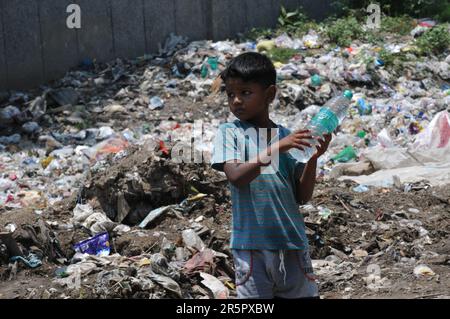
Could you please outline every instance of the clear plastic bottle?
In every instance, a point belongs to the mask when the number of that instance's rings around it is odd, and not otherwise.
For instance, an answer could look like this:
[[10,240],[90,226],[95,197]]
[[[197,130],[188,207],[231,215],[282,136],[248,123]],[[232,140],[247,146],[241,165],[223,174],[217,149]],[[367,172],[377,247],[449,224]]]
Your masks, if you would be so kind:
[[[307,129],[310,129],[312,137],[322,137],[324,134],[331,133],[341,124],[347,113],[353,94],[350,90],[346,90],[343,95],[335,97],[328,101],[312,119],[309,123]],[[315,145],[318,145],[318,141],[314,139],[308,141],[313,147],[306,147],[303,151],[293,148],[289,152],[298,162],[306,163],[316,151]]]

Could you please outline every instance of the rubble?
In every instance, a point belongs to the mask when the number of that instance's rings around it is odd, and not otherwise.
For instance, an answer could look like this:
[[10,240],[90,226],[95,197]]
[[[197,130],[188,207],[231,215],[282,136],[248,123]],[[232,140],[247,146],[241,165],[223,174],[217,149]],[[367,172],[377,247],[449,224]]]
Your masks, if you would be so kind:
[[[102,298],[230,298],[236,297],[232,256],[229,246],[231,210],[226,177],[208,166],[215,132],[220,123],[234,119],[226,109],[226,96],[211,94],[215,78],[232,57],[244,51],[264,51],[275,59],[279,91],[271,113],[274,121],[291,129],[302,128],[328,99],[349,86],[355,93],[349,115],[335,134],[329,150],[319,161],[316,193],[312,201],[301,208],[305,218],[313,263],[324,298],[418,295],[421,284],[444,296],[448,295],[448,267],[450,195],[446,186],[450,182],[449,52],[418,59],[413,46],[422,29],[413,29],[412,35],[401,38],[388,37],[383,47],[356,40],[348,47],[335,47],[312,30],[300,39],[282,33],[274,38],[255,41],[188,41],[172,34],[158,55],[129,60],[117,59],[108,63],[86,62],[82,68],[73,71],[40,92],[0,92],[0,234],[0,257],[0,286],[6,286],[26,274],[46,281],[46,289],[41,291],[41,298],[87,297]],[[379,56],[381,50],[404,57],[393,64]],[[108,236],[101,244],[95,241],[99,236]],[[20,297],[31,297],[23,289]],[[197,128],[204,129],[198,140]]]

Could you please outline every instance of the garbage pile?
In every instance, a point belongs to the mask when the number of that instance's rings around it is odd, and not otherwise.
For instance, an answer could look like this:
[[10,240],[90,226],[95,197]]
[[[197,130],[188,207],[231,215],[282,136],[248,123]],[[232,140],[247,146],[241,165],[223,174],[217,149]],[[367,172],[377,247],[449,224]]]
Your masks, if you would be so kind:
[[[419,59],[414,44],[419,30],[409,37],[387,41],[383,47],[357,41],[347,48],[333,46],[312,31],[302,38],[292,38],[286,34],[256,41],[188,41],[172,34],[158,55],[100,64],[88,59],[77,69],[39,91],[0,93],[0,280],[14,279],[24,271],[43,270],[51,280],[41,291],[41,298],[89,297],[102,298],[233,298],[235,294],[233,263],[228,244],[230,233],[230,200],[225,177],[208,167],[214,135],[219,124],[234,118],[228,111],[225,94],[213,94],[217,76],[231,58],[244,51],[266,52],[276,64],[279,91],[271,112],[273,120],[291,129],[304,127],[326,101],[346,89],[355,91],[350,112],[333,139],[329,151],[320,159],[318,193],[311,204],[304,207],[312,253],[323,291],[334,297],[343,293],[349,296],[387,289],[390,280],[410,278],[381,278],[378,270],[368,273],[366,268],[376,261],[388,271],[392,265],[411,276],[436,278],[440,266],[449,265],[445,248],[438,249],[438,242],[448,242],[449,230],[444,218],[449,210],[448,194],[436,195],[450,180],[449,152],[450,52]],[[390,65],[380,57],[381,51],[404,56]],[[406,201],[414,201],[414,207],[408,207]]]
[[320,290],[326,298],[379,297],[399,298],[440,297],[447,298],[449,254],[449,225],[447,220],[450,212],[450,194],[447,187],[432,187],[426,183],[414,183],[408,192],[401,188],[391,188],[369,187],[363,191],[350,181],[343,182],[333,181],[319,184],[314,201],[302,207],[306,215],[305,220],[308,227],[313,260],[313,266],[320,281]]

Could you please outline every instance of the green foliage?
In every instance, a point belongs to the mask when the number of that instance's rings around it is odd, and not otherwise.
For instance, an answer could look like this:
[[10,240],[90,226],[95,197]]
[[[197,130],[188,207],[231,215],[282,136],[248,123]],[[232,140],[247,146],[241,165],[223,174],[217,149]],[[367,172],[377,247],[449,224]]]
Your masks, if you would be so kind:
[[259,40],[266,39],[270,39],[278,36],[282,34],[286,31],[281,28],[272,29],[268,28],[252,28],[251,30],[244,34],[243,40],[248,40],[257,42]]
[[381,30],[382,32],[386,32],[393,33],[401,35],[406,35],[410,33],[410,32],[414,27],[414,19],[406,15],[396,17],[384,16],[381,17]]
[[88,128],[88,127],[87,123],[83,121],[84,122],[77,123],[76,122],[73,126],[79,130],[83,130]]
[[367,32],[365,35],[365,37],[366,41],[374,45],[383,43],[384,39],[382,35],[378,32]]
[[268,57],[273,61],[276,62],[286,63],[294,56],[298,53],[298,51],[294,49],[288,48],[280,48],[276,47],[267,52]]
[[256,41],[257,39],[264,38],[269,38],[273,35],[274,31],[272,29],[266,28],[253,28],[245,35],[248,39]]
[[446,3],[448,4],[443,5],[438,16],[439,20],[442,21],[450,22],[450,2]]
[[450,44],[450,37],[449,28],[448,24],[443,24],[437,26],[426,32],[419,38],[417,40],[417,45],[423,54],[433,53],[438,54],[449,48]]
[[[450,1],[434,0],[410,0],[400,1],[378,0],[334,0],[333,5],[337,16],[342,13],[347,15],[341,18],[330,17],[321,23],[317,23],[306,16],[301,8],[291,12],[287,11],[285,7],[281,7],[281,11],[278,21],[278,28],[274,30],[266,28],[254,28],[247,34],[247,38],[253,40],[275,37],[285,32],[294,37],[301,37],[311,29],[328,37],[331,42],[344,47],[349,46],[353,40],[360,38],[372,44],[382,44],[387,33],[394,35],[408,35],[415,26],[415,20],[410,16],[423,17],[433,17],[439,15],[441,20],[450,20]],[[431,52],[440,53],[448,47],[449,32],[441,24],[434,28],[416,41],[423,53]],[[363,27],[367,14],[365,8],[371,3],[379,3],[382,11],[381,24],[381,29],[363,32]],[[271,52],[276,61],[284,62],[291,57],[293,52]],[[388,64],[394,57],[389,56],[389,52],[384,52]]]
[[307,20],[307,18],[305,14],[299,9],[296,10],[291,12],[287,12],[284,6],[281,6],[281,12],[279,17],[278,20],[279,27],[283,29],[288,32],[294,32],[304,24]]
[[279,33],[285,32],[296,37],[300,37],[306,34],[311,29],[318,31],[321,29],[321,25],[314,21],[308,18],[306,14],[303,13],[303,9],[300,7],[296,10],[288,13],[282,5],[280,15],[278,19],[278,29]]
[[408,62],[409,61],[413,61],[417,62],[418,60],[417,56],[415,54],[411,54],[412,52],[409,53],[405,52],[401,52],[393,53],[383,48],[378,54],[378,57],[383,61],[386,68],[391,69],[398,73],[404,72],[403,67],[404,63]]
[[331,41],[341,46],[349,46],[353,40],[361,36],[362,36],[363,32],[360,23],[353,17],[347,17],[345,18],[341,18],[336,20],[330,25],[326,28],[326,32]]
[[450,2],[447,0],[404,0],[400,1],[394,0],[332,0],[332,6],[338,16],[348,15],[350,10],[355,9],[364,10],[370,3],[376,3],[380,5],[382,13],[391,16],[396,16],[409,15],[418,18],[431,17],[436,19],[441,22],[450,21]]
[[378,55],[381,60],[383,61],[386,66],[390,66],[393,65],[397,55],[390,52],[383,48],[379,53]]

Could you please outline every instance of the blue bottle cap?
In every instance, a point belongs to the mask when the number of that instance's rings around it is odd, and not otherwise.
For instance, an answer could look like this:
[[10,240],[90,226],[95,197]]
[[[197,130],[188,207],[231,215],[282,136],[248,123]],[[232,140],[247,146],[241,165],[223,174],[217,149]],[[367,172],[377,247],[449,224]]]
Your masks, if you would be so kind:
[[378,66],[384,66],[384,61],[380,59],[376,59],[375,61],[375,65]]
[[353,95],[352,91],[348,90],[346,90],[343,95],[350,100],[352,99]]

